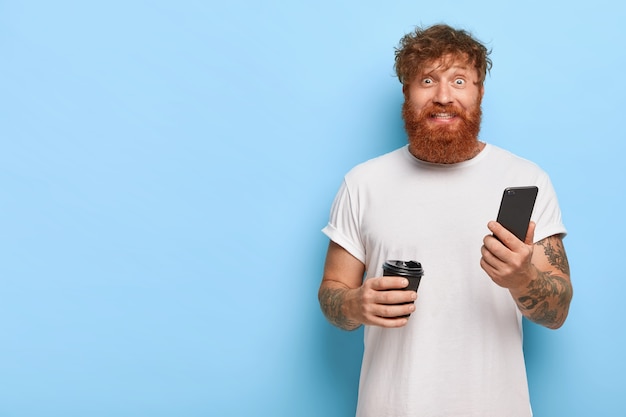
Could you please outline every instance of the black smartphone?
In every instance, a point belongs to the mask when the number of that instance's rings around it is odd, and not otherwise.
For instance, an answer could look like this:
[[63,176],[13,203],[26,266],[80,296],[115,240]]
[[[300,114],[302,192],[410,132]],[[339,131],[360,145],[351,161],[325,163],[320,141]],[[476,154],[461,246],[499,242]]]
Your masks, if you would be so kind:
[[524,241],[531,217],[539,187],[533,186],[526,187],[509,187],[504,190],[497,218],[497,222],[499,223],[516,236],[519,240]]

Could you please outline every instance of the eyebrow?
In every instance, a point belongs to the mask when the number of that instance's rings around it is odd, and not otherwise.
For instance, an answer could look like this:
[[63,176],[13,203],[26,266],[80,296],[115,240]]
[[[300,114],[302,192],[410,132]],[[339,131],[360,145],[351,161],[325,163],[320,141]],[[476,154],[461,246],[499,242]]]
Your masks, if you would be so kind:
[[468,66],[464,65],[453,65],[448,67],[442,66],[444,65],[440,65],[436,67],[425,67],[423,72],[426,73],[435,72],[433,71],[441,70],[441,68],[446,68],[441,71],[446,71],[451,69],[456,70],[466,70],[470,69]]
[[464,66],[455,65],[441,70],[442,66],[426,68],[420,72],[419,76],[422,77],[429,76],[433,75],[438,72],[446,72],[450,70],[454,72],[467,72],[471,71],[471,68]]

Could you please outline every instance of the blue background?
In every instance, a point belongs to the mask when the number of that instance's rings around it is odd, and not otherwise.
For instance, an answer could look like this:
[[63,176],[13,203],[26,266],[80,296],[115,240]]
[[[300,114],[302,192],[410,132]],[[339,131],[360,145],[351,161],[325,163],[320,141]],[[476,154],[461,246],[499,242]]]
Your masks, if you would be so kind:
[[321,231],[342,176],[355,164],[405,144],[400,114],[402,92],[393,72],[393,50],[401,36],[418,25],[444,22],[470,30],[493,50],[494,67],[486,82],[482,138],[538,163],[553,177],[569,232],[566,240],[575,292],[568,323],[557,332],[525,324],[525,349],[535,416],[626,416],[623,278],[625,109],[626,7],[621,1],[502,1],[329,1],[74,1],[55,1],[0,1],[0,416],[350,416],[354,412],[363,333],[343,333],[325,322],[316,300],[327,241]]

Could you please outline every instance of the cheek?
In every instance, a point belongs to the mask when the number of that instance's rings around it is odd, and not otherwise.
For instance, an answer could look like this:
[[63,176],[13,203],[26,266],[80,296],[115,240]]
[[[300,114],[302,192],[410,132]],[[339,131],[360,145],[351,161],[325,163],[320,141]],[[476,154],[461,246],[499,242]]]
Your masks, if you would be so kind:
[[481,102],[481,98],[479,95],[471,94],[473,95],[469,95],[462,97],[460,97],[458,101],[461,106],[466,109],[469,110],[480,106]]
[[422,109],[431,103],[431,99],[430,101],[424,94],[414,94],[414,93],[409,96],[405,95],[405,99],[408,103],[414,110],[418,111]]
[[428,96],[430,95],[426,90],[419,88],[415,86],[403,86],[403,92],[405,100],[409,102],[413,107],[417,108],[422,107],[433,98]]
[[464,104],[465,105],[469,107],[480,106],[480,105],[482,101],[482,91],[479,89],[475,89],[477,90],[468,91],[464,98],[463,102]]

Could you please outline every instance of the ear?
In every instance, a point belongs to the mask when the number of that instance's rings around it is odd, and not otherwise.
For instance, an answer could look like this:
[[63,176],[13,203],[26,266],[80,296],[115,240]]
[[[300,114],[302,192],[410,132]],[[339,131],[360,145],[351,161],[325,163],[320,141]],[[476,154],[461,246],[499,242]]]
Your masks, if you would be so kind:
[[405,98],[408,98],[409,90],[409,86],[407,84],[403,84],[402,89],[403,94]]
[[482,100],[484,93],[484,84],[481,84],[479,91],[480,100],[482,101]]

